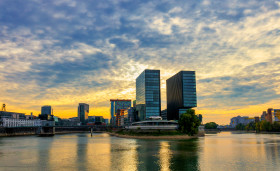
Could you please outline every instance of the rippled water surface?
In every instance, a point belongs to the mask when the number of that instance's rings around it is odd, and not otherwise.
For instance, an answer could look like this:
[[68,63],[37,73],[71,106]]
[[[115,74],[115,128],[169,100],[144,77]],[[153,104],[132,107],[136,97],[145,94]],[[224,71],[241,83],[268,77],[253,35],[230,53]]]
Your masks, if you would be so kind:
[[6,137],[0,138],[0,170],[84,170],[98,170],[102,171],[111,170],[123,170],[127,171],[132,170],[167,170],[258,170],[280,170],[280,135],[274,134],[236,134],[227,132],[216,134],[210,134],[198,139],[181,141],[149,140],[121,139],[123,138],[112,137],[105,133],[96,134],[92,137],[88,133],[80,134],[74,134],[56,135],[53,137],[38,137],[34,136],[12,137]]

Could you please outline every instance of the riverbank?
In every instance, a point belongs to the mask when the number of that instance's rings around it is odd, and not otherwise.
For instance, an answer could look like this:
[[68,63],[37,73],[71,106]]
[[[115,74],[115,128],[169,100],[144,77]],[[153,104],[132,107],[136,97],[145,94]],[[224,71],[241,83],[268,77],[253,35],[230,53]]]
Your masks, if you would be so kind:
[[119,132],[107,132],[109,135],[114,136],[121,138],[137,139],[141,139],[162,140],[184,140],[196,138],[205,136],[203,135],[205,134],[201,132],[196,135],[192,136],[178,132],[169,133],[171,132],[165,133],[146,133],[128,132],[121,131]]

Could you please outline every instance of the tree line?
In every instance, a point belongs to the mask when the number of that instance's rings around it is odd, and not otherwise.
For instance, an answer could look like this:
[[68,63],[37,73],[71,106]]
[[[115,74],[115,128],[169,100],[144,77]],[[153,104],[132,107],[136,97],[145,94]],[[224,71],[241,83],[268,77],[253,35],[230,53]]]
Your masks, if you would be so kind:
[[250,123],[246,125],[239,123],[241,124],[236,125],[236,130],[242,130],[251,131],[262,132],[260,131],[265,132],[280,132],[280,124],[279,122],[275,122],[271,123],[267,121],[263,120],[264,121],[256,122],[250,122]]

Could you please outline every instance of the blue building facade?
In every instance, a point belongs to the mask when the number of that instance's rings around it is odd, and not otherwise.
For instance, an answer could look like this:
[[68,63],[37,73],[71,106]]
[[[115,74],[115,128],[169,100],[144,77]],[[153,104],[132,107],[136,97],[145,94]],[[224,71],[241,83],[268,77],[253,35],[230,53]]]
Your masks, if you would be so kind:
[[85,103],[79,103],[78,110],[78,117],[80,121],[81,122],[83,123],[81,124],[85,124],[85,122],[88,118],[89,110],[89,105]]
[[160,70],[152,70],[146,69],[140,74],[136,80],[136,110],[138,113],[138,117],[140,120],[144,120],[150,117],[151,116],[160,116],[161,110],[161,105],[160,84]]
[[52,107],[50,106],[45,105],[47,106],[42,106],[41,109],[41,115],[51,115],[52,113]]
[[110,123],[114,125],[116,121],[116,118],[115,118],[118,111],[122,109],[127,109],[131,107],[131,100],[129,99],[110,99],[111,104],[110,113],[111,116]]
[[185,113],[187,109],[194,108],[192,107],[197,107],[196,83],[196,80],[195,71],[180,71],[180,72],[171,77],[166,81],[167,91],[167,119],[170,120],[178,120],[181,114]]

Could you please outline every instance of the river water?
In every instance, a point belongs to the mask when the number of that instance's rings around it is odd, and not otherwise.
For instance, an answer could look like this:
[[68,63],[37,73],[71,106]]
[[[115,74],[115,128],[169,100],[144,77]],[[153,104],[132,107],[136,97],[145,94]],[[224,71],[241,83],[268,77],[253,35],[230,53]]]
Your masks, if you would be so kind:
[[104,171],[111,170],[115,171],[122,170],[126,171],[135,170],[160,170],[164,171],[173,170],[272,170],[280,170],[280,135],[274,134],[236,134],[228,132],[224,132],[217,134],[208,134],[204,137],[191,140],[172,140],[168,141],[164,140],[146,140],[126,139],[109,136],[108,134],[104,133],[93,134],[92,138],[89,133],[56,135],[53,137],[39,137],[33,136],[11,137],[4,137],[0,138],[0,170],[6,171],[11,170],[60,170],[91,170]]

